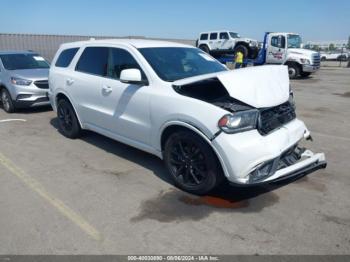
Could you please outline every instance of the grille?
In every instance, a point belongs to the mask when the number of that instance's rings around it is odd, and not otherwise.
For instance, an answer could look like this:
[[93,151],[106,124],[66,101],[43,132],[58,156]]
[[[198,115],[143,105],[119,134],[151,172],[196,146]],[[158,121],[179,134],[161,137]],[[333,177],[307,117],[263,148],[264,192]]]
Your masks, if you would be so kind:
[[49,80],[37,80],[39,81],[35,81],[34,83],[38,88],[43,89],[47,89],[49,88],[48,81]]
[[269,108],[261,109],[260,111],[260,115],[258,124],[258,128],[259,132],[263,135],[266,135],[285,124],[291,121],[296,118],[295,110],[293,105],[289,102],[284,103],[278,106]]
[[312,58],[312,65],[317,66],[321,65],[320,64],[320,59],[321,61],[320,56],[319,54],[314,54]]

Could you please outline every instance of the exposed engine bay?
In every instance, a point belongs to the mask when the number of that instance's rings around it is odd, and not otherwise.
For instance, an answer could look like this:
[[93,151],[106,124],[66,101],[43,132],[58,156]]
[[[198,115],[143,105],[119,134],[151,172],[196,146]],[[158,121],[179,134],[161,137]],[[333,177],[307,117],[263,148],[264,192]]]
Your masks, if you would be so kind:
[[222,108],[230,112],[234,112],[248,110],[254,108],[242,102],[231,97],[226,89],[219,79],[215,78],[210,78],[212,79],[207,79],[181,86],[174,86],[175,91],[180,94],[189,97],[207,102]]

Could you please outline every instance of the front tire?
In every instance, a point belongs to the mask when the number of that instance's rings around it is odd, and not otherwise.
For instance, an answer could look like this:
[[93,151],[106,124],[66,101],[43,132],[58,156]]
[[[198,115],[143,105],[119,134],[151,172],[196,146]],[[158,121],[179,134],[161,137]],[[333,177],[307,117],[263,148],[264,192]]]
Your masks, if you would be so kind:
[[1,91],[1,99],[4,111],[8,112],[6,113],[11,113],[15,112],[15,107],[12,99],[10,94],[7,89],[3,88]]
[[292,79],[297,79],[300,75],[300,69],[298,65],[296,64],[288,64],[288,68],[289,78]]
[[70,103],[70,102],[65,99],[62,99],[58,101],[57,108],[57,114],[59,126],[59,130],[62,134],[68,138],[74,139],[80,137],[81,135],[81,129],[80,124],[76,115],[74,109]]
[[183,130],[172,134],[165,143],[164,158],[165,164],[177,187],[181,188],[181,189],[190,193],[200,195],[207,194],[219,185],[223,180],[223,174],[218,159],[209,145],[201,138],[192,132]]

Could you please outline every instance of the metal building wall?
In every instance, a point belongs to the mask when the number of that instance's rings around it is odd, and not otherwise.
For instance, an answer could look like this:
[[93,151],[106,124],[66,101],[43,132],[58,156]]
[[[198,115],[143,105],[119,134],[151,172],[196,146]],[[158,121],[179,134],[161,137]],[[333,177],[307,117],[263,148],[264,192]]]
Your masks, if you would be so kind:
[[[78,41],[87,40],[92,37],[96,39],[119,38],[122,37],[106,37],[84,36],[62,35],[48,35],[26,34],[4,34],[0,33],[0,51],[7,50],[32,50],[40,54],[50,61],[51,61],[55,53],[59,47],[62,43]],[[185,44],[194,45],[194,40],[170,39],[161,39],[157,39],[158,40],[164,40],[183,43]],[[143,37],[123,37],[126,38],[140,38],[147,39]],[[152,38],[147,38],[148,40]]]

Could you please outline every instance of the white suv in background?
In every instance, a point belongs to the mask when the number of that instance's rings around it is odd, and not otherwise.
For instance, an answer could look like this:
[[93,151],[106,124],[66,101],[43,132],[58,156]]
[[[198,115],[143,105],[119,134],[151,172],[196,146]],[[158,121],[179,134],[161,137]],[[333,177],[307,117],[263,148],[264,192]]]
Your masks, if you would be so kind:
[[50,69],[49,80],[49,95],[52,106],[57,112],[60,133],[70,138],[77,138],[83,129],[91,130],[155,155],[163,159],[177,186],[191,193],[204,194],[216,187],[225,179],[235,184],[248,185],[264,183],[306,174],[326,166],[324,153],[315,154],[297,145],[301,140],[310,138],[310,133],[302,121],[296,118],[293,100],[290,94],[287,66],[274,66],[254,67],[230,72],[220,63],[199,49],[190,46],[174,43],[144,40],[119,39],[88,41],[65,44],[59,48]]
[[204,32],[200,34],[199,38],[196,42],[196,46],[201,49],[207,53],[209,53],[214,56],[226,54],[234,54],[239,51],[243,54],[244,58],[249,58],[253,59],[257,56],[259,49],[259,45],[257,40],[246,38],[242,38],[238,33],[229,31],[211,31],[209,32]]

